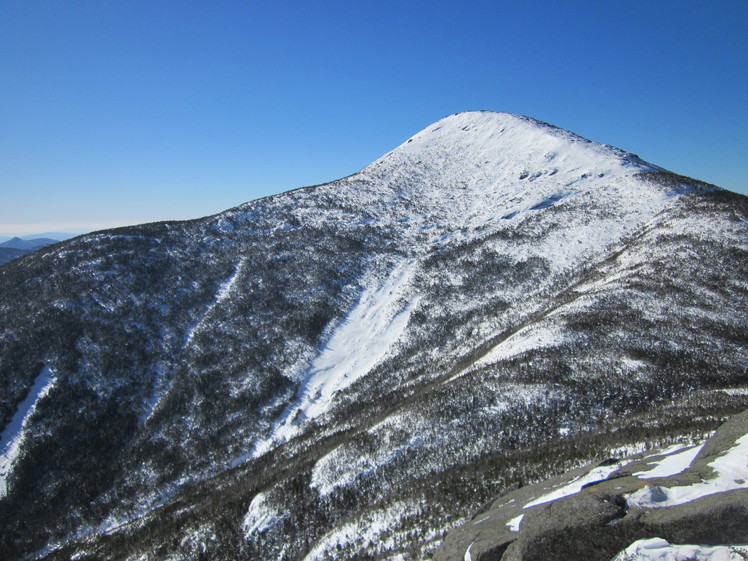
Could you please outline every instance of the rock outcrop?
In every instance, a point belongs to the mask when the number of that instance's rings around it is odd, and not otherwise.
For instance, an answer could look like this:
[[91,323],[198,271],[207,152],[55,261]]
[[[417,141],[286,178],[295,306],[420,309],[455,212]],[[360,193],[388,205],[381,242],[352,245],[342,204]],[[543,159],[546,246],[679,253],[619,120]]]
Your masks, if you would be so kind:
[[658,537],[672,544],[734,545],[748,544],[748,410],[731,419],[701,445],[643,453],[625,460],[612,459],[572,471],[541,483],[509,490],[463,525],[450,532],[434,557],[434,561],[548,561],[553,560],[608,561],[635,541]]

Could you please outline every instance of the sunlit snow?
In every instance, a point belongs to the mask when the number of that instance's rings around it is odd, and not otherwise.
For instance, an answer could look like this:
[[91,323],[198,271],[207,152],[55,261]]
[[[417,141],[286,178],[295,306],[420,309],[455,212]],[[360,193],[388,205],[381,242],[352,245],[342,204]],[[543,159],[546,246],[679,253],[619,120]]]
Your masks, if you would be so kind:
[[242,523],[243,530],[246,537],[262,533],[280,522],[285,516],[285,514],[272,507],[264,493],[260,493],[254,497],[249,506]]
[[370,511],[357,520],[342,525],[323,536],[305,557],[303,561],[320,561],[331,558],[337,547],[352,544],[369,544],[376,543],[378,548],[385,551],[392,548],[399,536],[390,533],[391,529],[396,526],[397,522],[406,517],[419,514],[416,506],[405,502],[397,502],[392,504],[385,510]]
[[15,460],[20,452],[21,447],[27,435],[28,426],[39,402],[47,395],[54,385],[56,378],[49,366],[45,365],[27,394],[25,399],[18,407],[9,424],[5,428],[0,439],[0,498],[6,496],[8,489],[7,479],[12,469]]
[[241,275],[246,263],[246,259],[241,259],[237,264],[233,273],[219,286],[214,299],[203,314],[200,319],[189,331],[186,337],[185,343],[185,347],[189,345],[200,330],[213,309],[217,306],[228,296],[235,285],[237,280]]
[[510,358],[530,350],[535,350],[547,347],[558,346],[565,342],[561,330],[555,330],[545,326],[540,327],[535,324],[519,331],[503,341],[483,357],[474,366],[479,367]]
[[593,469],[586,474],[577,478],[568,484],[561,487],[526,504],[523,508],[528,508],[563,498],[580,492],[585,485],[604,480],[611,474],[631,462],[629,461],[622,461],[611,465],[597,467]]
[[335,331],[312,365],[295,403],[290,406],[276,423],[271,438],[257,445],[254,454],[259,457],[275,442],[283,442],[295,436],[305,422],[321,415],[330,407],[336,393],[348,387],[369,372],[384,358],[405,330],[412,310],[417,303],[417,299],[402,300],[410,281],[413,265],[407,261],[401,261],[394,268],[384,282],[368,286],[361,295],[358,303]]
[[692,485],[672,487],[660,487],[648,485],[626,497],[628,506],[645,508],[668,507],[686,503],[705,496],[735,489],[748,488],[748,433],[737,440],[734,446],[724,454],[718,457],[709,464],[716,476]]
[[678,445],[661,453],[666,456],[658,461],[649,462],[655,466],[650,469],[634,473],[633,475],[640,478],[645,479],[660,477],[667,477],[680,473],[689,467],[702,448],[704,444],[692,447],[677,453],[674,452],[681,449],[683,445]]
[[698,545],[681,545],[671,544],[665,540],[658,537],[654,538],[638,540],[615,556],[611,561],[740,561],[744,561],[748,555],[748,545],[718,545],[714,546]]
[[519,532],[520,530],[520,525],[522,520],[524,516],[524,514],[522,514],[510,520],[510,521],[506,523],[506,527],[507,525],[511,531],[515,532]]

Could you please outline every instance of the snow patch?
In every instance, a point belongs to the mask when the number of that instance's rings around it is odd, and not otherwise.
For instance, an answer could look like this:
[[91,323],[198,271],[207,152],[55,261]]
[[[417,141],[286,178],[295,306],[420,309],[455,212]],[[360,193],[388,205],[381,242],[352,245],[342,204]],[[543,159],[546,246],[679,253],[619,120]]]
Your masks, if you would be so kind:
[[267,499],[267,496],[262,492],[255,496],[250,504],[242,522],[245,538],[249,538],[254,535],[258,535],[275,526],[287,515],[272,507]]
[[524,516],[524,514],[522,514],[510,520],[510,521],[506,523],[506,527],[507,525],[511,531],[515,532],[519,532],[520,530],[520,525],[522,520]]
[[748,545],[719,545],[715,546],[693,545],[679,545],[671,544],[662,538],[650,538],[636,541],[615,556],[611,561],[679,561],[683,560],[696,561],[744,561],[748,553]]
[[[335,488],[347,486],[353,484],[357,478],[366,476],[374,473],[383,466],[395,460],[401,455],[426,443],[424,437],[414,433],[408,440],[397,445],[378,447],[370,452],[364,452],[341,446],[326,455],[317,462],[312,472],[310,486],[317,489],[321,496],[329,495]],[[372,429],[372,434],[377,434]],[[383,438],[387,439],[386,434]]]
[[628,507],[650,508],[667,507],[683,504],[713,494],[737,489],[748,488],[748,464],[745,460],[748,456],[748,433],[737,440],[734,446],[724,454],[708,464],[716,474],[714,478],[691,485],[674,487],[669,488],[647,485],[641,489],[626,496]]
[[560,332],[548,326],[540,326],[535,324],[522,329],[509,337],[496,346],[477,362],[474,364],[477,368],[489,365],[521,354],[528,351],[547,347],[558,346],[564,343],[564,339]]
[[9,424],[5,428],[0,439],[0,498],[6,497],[8,489],[8,484],[7,480],[11,472],[14,463],[20,452],[21,447],[27,436],[32,417],[39,403],[47,396],[57,380],[56,376],[49,366],[45,365],[29,390],[24,400],[19,405]]
[[748,388],[726,388],[718,390],[733,396],[748,395]]
[[390,533],[399,521],[406,517],[418,514],[418,507],[405,502],[396,502],[386,509],[367,513],[357,520],[345,524],[333,530],[327,534],[315,545],[304,559],[304,561],[314,561],[340,557],[333,554],[337,546],[356,545],[360,547],[365,547],[370,544],[376,544],[378,550],[387,551],[392,549],[399,536]]
[[568,484],[561,487],[526,504],[523,508],[527,509],[538,505],[557,500],[561,498],[579,493],[585,485],[605,480],[610,475],[629,463],[631,461],[623,461],[609,465],[596,467],[583,476],[578,477]]
[[481,408],[481,412],[488,415],[498,415],[518,405],[522,404],[528,406],[541,400],[552,397],[556,392],[544,385],[532,384],[506,384],[501,390],[497,390],[494,400],[494,404],[490,406]]
[[634,473],[633,475],[640,478],[645,479],[660,477],[668,477],[680,473],[689,467],[694,459],[702,449],[703,444],[677,453],[674,452],[683,448],[683,445],[677,445],[663,452],[664,458],[660,460],[650,463],[655,465],[650,469]]

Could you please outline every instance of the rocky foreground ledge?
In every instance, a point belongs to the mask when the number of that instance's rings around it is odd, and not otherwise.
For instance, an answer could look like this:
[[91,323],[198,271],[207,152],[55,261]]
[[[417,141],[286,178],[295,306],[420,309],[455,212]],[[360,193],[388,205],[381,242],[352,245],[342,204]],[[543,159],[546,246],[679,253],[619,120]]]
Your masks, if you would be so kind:
[[689,446],[679,445],[624,460],[612,459],[578,469],[540,483],[519,488],[510,488],[466,523],[450,532],[434,556],[434,561],[551,561],[555,560],[596,561],[649,561],[680,558],[699,560],[748,559],[748,410],[727,421],[709,438],[701,444]]

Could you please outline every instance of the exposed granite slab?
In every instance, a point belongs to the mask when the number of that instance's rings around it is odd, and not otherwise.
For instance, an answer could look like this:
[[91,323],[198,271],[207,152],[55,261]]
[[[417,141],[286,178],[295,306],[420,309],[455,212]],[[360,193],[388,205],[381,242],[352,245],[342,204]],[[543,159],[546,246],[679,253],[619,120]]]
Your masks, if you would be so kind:
[[[554,560],[607,561],[637,539],[658,537],[673,543],[748,544],[748,484],[740,479],[732,485],[745,487],[705,495],[679,505],[657,507],[657,499],[666,495],[672,488],[694,485],[718,477],[714,462],[732,450],[734,455],[739,439],[748,433],[748,410],[732,418],[707,440],[687,467],[680,472],[669,476],[647,478],[646,473],[669,455],[647,453],[621,463],[609,460],[578,469],[534,485],[509,490],[492,502],[489,507],[449,534],[434,557],[435,561],[548,561]],[[633,506],[632,495],[644,487],[655,500],[645,506]],[[572,494],[530,506],[546,498],[572,491],[587,479],[595,479],[595,473],[600,480],[586,484]]]

